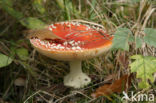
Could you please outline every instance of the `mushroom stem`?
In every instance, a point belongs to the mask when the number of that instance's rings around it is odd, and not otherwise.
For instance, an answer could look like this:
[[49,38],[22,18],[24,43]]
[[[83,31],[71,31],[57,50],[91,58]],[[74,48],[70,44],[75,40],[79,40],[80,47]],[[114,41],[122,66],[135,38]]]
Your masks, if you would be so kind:
[[82,72],[81,65],[81,61],[77,61],[79,60],[75,61],[70,61],[70,73],[64,77],[64,85],[76,88],[80,88],[85,86],[85,85],[89,84],[91,80],[86,74]]
[[81,65],[81,61],[71,61],[70,64],[70,73],[74,74],[75,73],[81,73],[82,72]]

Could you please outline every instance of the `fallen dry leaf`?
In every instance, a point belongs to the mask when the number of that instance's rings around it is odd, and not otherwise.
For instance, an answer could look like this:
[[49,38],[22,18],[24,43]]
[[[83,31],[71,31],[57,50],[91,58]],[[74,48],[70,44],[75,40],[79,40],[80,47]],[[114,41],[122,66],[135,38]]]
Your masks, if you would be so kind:
[[46,28],[42,29],[30,30],[24,31],[25,34],[29,34],[27,36],[28,39],[30,39],[34,37],[36,37],[42,40],[47,39],[59,39],[63,40],[64,39],[60,37],[51,32],[48,28]]
[[96,90],[95,92],[90,95],[94,98],[96,98],[100,96],[104,96],[108,97],[110,95],[114,93],[120,93],[125,90],[128,89],[131,83],[131,80],[132,74],[130,75],[125,75],[120,78],[121,79],[116,80],[111,84],[106,84],[102,86],[97,89]]

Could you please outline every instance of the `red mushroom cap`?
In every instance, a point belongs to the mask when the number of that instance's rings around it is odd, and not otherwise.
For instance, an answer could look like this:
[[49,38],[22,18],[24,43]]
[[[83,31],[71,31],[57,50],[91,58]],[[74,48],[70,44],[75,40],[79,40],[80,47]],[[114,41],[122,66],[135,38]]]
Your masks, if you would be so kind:
[[101,29],[95,27],[91,27],[88,25],[81,24],[76,22],[62,22],[58,23],[52,24],[47,28],[54,34],[62,38],[63,39],[55,39],[51,40],[51,39],[42,40],[35,38],[30,39],[32,45],[40,52],[45,55],[54,59],[61,60],[82,60],[90,58],[95,57],[102,54],[103,52],[108,50],[111,47],[112,43],[112,39],[113,37],[107,34]]

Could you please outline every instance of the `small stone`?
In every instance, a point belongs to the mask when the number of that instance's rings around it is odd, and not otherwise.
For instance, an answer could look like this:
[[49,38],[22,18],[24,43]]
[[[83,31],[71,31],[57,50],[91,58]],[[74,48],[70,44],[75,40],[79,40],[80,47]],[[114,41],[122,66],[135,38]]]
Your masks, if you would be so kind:
[[20,77],[18,78],[14,81],[14,85],[17,86],[25,86],[26,82],[27,81],[23,78]]

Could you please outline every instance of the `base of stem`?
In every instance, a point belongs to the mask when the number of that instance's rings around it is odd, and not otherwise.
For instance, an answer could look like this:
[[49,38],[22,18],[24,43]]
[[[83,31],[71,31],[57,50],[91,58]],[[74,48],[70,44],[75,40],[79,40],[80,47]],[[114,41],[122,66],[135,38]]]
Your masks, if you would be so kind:
[[89,84],[91,80],[85,73],[81,72],[82,73],[76,74],[71,73],[65,76],[64,79],[64,85],[67,86],[75,88],[81,88]]

